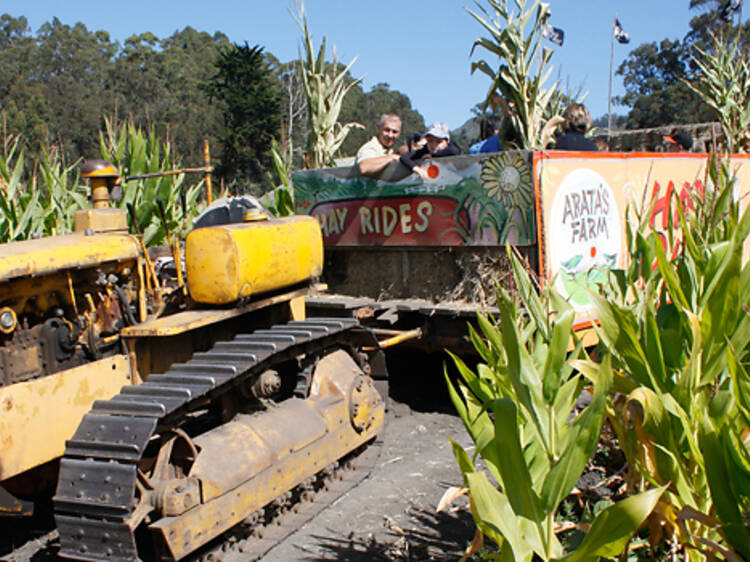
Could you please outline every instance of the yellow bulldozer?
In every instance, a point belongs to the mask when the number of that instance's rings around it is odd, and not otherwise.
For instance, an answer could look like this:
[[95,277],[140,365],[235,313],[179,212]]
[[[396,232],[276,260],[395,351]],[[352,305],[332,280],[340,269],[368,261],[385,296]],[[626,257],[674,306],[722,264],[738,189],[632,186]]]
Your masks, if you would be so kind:
[[[323,246],[318,222],[312,217],[271,218],[260,207],[243,211],[240,222],[213,219],[160,256],[146,249],[138,235],[129,233],[127,212],[109,206],[110,192],[119,183],[118,171],[106,161],[86,161],[81,172],[91,185],[92,207],[75,215],[75,233],[0,245],[0,508],[6,515],[28,511],[33,501],[52,495],[61,557],[84,560],[181,559],[211,544],[238,525],[266,521],[328,485],[325,479],[372,444],[383,426],[385,407],[379,388],[386,384],[385,362],[375,336],[351,319],[305,318],[304,298],[322,272]],[[250,529],[240,542],[252,547]]]

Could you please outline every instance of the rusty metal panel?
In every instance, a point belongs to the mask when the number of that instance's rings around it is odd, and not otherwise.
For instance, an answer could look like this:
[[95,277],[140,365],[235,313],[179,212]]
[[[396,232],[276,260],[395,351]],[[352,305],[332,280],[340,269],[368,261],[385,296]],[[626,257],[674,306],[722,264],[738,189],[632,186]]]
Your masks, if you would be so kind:
[[25,471],[62,455],[65,447],[65,441],[71,438],[85,414],[89,411],[95,400],[112,398],[130,379],[130,368],[126,356],[118,355],[39,379],[0,388],[0,481]]
[[140,249],[136,238],[125,234],[100,234],[89,236],[82,234],[70,234],[17,242],[0,245],[0,282],[20,277],[43,275],[81,267],[95,266],[108,261],[135,260],[139,255]]
[[4,381],[0,381],[0,384],[8,385],[41,376],[44,372],[42,361],[42,351],[40,345],[36,344],[26,346],[7,346],[0,349],[0,365],[4,377]]
[[186,311],[162,317],[143,323],[125,328],[121,333],[122,337],[128,338],[139,337],[156,337],[177,335],[246,314],[246,313],[304,296],[308,291],[307,287],[227,309],[199,310]]
[[240,485],[250,477],[265,470],[285,457],[301,449],[324,436],[327,431],[325,420],[307,402],[297,399],[290,399],[274,410],[261,414],[237,416],[233,421],[194,439],[201,452],[189,475],[201,479],[204,502]]

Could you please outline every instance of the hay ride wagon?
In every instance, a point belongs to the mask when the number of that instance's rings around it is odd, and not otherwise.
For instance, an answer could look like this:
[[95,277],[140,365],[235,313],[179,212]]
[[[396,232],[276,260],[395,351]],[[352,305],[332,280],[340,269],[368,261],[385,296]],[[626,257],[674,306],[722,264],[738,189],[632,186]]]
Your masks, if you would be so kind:
[[[585,330],[593,320],[585,287],[594,288],[608,270],[625,266],[626,236],[626,208],[650,213],[649,225],[657,231],[666,231],[670,220],[679,221],[676,206],[670,204],[674,191],[685,205],[691,201],[691,193],[703,193],[709,155],[689,153],[603,153],[556,151],[520,151],[432,159],[426,163],[429,179],[423,180],[395,161],[376,179],[360,176],[354,167],[308,170],[292,175],[298,213],[317,216],[323,232],[325,248],[324,276],[330,291],[308,299],[309,314],[355,316],[381,333],[381,337],[429,350],[450,349],[471,354],[466,327],[478,311],[493,311],[495,283],[514,290],[505,245],[513,245],[542,282],[551,282],[578,309],[576,328]],[[749,155],[732,156],[739,198],[750,190]]]

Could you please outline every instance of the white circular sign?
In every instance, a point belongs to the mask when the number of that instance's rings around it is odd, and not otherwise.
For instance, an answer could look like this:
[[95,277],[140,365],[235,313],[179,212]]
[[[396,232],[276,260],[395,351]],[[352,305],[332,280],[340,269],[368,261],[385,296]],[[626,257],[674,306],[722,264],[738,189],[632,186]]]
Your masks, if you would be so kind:
[[550,218],[548,247],[549,251],[551,275],[556,276],[555,287],[563,296],[568,297],[572,305],[578,310],[589,308],[589,300],[584,287],[595,290],[596,284],[604,281],[606,270],[618,266],[621,249],[621,234],[620,215],[612,190],[601,175],[591,169],[581,168],[573,171],[564,178],[555,194]]

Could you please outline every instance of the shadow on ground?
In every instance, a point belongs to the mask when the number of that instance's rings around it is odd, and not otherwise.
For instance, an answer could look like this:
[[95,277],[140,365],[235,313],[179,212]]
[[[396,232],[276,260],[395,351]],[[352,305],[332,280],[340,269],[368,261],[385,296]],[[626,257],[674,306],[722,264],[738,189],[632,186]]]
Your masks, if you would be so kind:
[[[393,348],[388,350],[386,355],[389,374],[389,394],[392,399],[399,403],[408,405],[412,410],[420,412],[435,412],[452,414],[456,413],[450,399],[444,374],[446,369],[450,378],[455,379],[457,375],[457,370],[451,357],[445,352],[428,353],[418,350]],[[474,362],[470,360],[466,362],[470,368],[474,368]]]
[[299,547],[299,560],[311,561],[334,560],[353,562],[380,561],[409,561],[454,560],[459,558],[474,535],[474,524],[470,513],[466,509],[451,513],[434,513],[416,509],[409,513],[411,526],[407,528],[400,528],[386,519],[384,524],[388,529],[387,537],[379,540],[372,536],[362,537],[353,536],[346,539],[334,536],[334,532],[329,536],[315,535],[317,543],[315,556],[311,554],[305,555],[305,548]]

